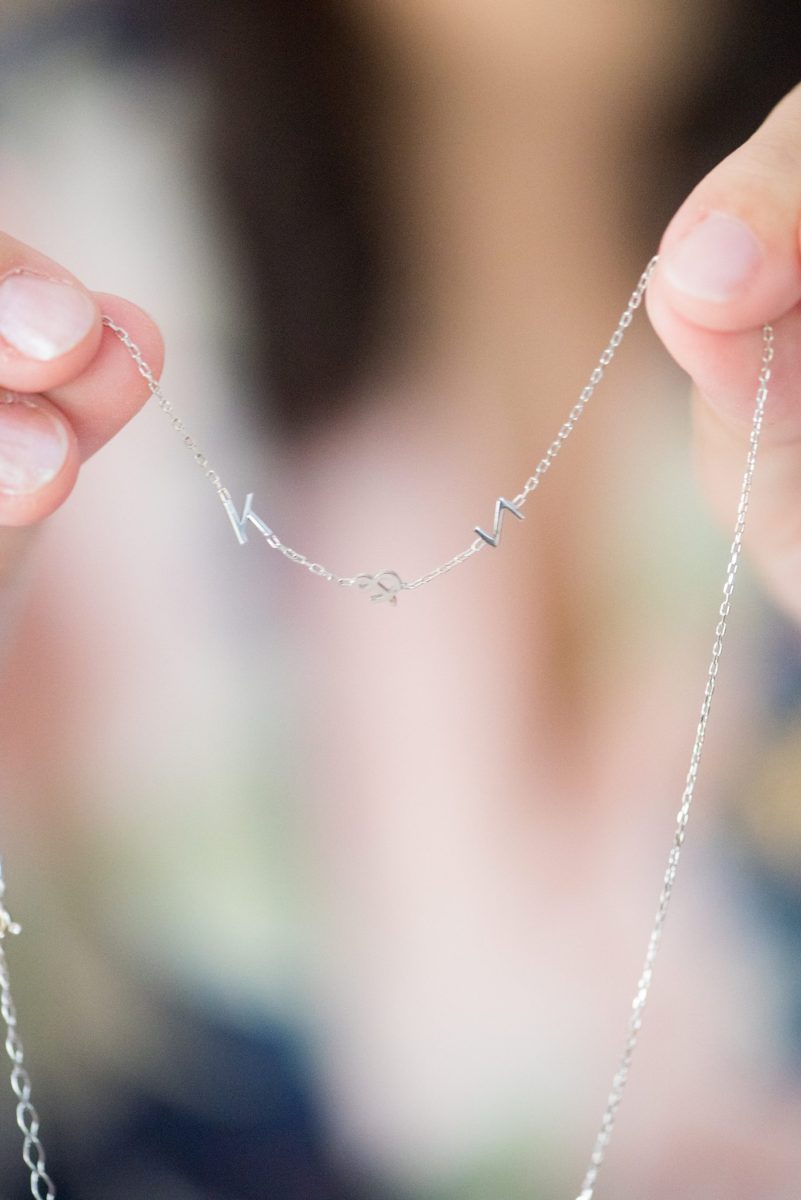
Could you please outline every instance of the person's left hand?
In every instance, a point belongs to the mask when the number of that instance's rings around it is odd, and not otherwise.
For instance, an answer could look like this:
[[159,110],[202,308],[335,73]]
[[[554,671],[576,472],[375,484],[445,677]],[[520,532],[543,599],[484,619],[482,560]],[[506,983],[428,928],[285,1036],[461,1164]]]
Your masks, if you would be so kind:
[[670,353],[695,381],[693,403],[697,461],[703,485],[718,516],[732,529],[743,470],[762,351],[762,325],[771,324],[775,329],[774,358],[763,434],[746,539],[751,557],[778,602],[801,621],[801,84],[776,106],[759,129],[700,182],[669,223],[659,247],[660,258],[646,292],[646,305],[653,326]]

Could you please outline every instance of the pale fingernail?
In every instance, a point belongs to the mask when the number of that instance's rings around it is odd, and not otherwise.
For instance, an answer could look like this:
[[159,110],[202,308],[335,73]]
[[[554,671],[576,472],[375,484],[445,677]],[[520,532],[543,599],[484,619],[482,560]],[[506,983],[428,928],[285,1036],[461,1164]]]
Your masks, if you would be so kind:
[[0,494],[19,495],[34,492],[55,478],[65,463],[69,449],[69,440],[64,425],[51,413],[30,397],[10,392],[0,392]]
[[694,226],[676,243],[665,252],[662,265],[667,280],[675,288],[695,298],[720,302],[729,300],[745,287],[755,275],[763,257],[760,243],[747,225],[736,218],[721,212],[712,212]]
[[95,322],[96,312],[88,296],[75,285],[24,272],[14,272],[0,282],[0,336],[22,354],[39,361],[48,361],[67,353],[85,338]]

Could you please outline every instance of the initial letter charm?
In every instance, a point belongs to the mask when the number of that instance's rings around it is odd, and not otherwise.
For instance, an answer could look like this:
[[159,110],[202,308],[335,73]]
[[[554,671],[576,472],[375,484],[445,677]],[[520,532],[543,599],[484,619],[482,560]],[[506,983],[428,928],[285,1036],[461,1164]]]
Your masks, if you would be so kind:
[[220,495],[230,519],[239,543],[244,545],[247,540],[245,528],[247,521],[253,523],[266,538],[273,537],[273,532],[260,517],[252,511],[251,504],[253,497],[253,493],[247,494],[241,517],[239,516],[233,503],[227,493]]
[[499,498],[496,502],[494,518],[494,527],[491,535],[479,527],[475,527],[474,531],[487,543],[495,549],[499,544],[504,510],[508,510],[518,519],[523,519],[523,513],[512,503],[503,498]]

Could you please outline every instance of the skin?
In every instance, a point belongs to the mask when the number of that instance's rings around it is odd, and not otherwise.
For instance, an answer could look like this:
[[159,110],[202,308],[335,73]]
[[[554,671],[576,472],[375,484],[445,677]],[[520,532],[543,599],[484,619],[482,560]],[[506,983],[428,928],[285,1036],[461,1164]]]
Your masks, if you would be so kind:
[[130,332],[158,374],[162,368],[164,355],[162,338],[154,321],[140,308],[123,298],[89,290],[68,271],[34,249],[5,234],[0,234],[0,277],[24,269],[55,279],[68,280],[85,292],[95,306],[96,320],[83,340],[65,354],[45,362],[29,358],[0,338],[0,388],[38,396],[62,423],[70,440],[70,454],[58,475],[38,491],[18,496],[0,494],[0,524],[5,527],[0,538],[0,571],[6,583],[14,581],[13,560],[19,560],[24,547],[30,542],[36,526],[64,503],[75,485],[81,465],[113,438],[140,409],[149,395],[145,382],[138,375],[128,355],[115,336],[101,325],[101,312],[110,316]]

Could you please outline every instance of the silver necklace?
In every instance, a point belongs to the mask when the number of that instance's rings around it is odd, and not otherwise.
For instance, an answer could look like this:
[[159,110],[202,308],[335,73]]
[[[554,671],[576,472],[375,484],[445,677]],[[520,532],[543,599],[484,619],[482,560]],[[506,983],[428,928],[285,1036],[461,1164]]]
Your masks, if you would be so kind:
[[229,491],[222,483],[220,477],[194,439],[186,430],[184,422],[175,412],[172,402],[165,398],[140,350],[124,329],[107,317],[102,322],[115,333],[128,350],[160,407],[223,503],[238,541],[244,545],[248,539],[248,525],[253,525],[271,548],[279,551],[292,562],[304,567],[313,575],[340,586],[362,590],[368,594],[372,602],[387,601],[395,605],[401,592],[415,590],[452,570],[488,546],[496,548],[500,542],[503,521],[506,511],[522,521],[522,509],[528,498],[537,488],[570,435],[612,360],[641,301],[658,258],[654,255],[642,274],[608,343],[580,394],[547,450],[512,501],[500,497],[496,500],[492,533],[476,525],[472,531],[478,535],[466,548],[420,577],[407,582],[393,569],[342,577],[283,543],[270,526],[252,509],[253,493],[247,493],[241,513],[237,509]]
[[[452,570],[487,546],[498,548],[506,512],[522,521],[524,503],[538,487],[584,411],[641,303],[657,259],[655,255],[644,270],[608,343],[563,425],[519,492],[510,500],[500,496],[496,501],[492,531],[475,526],[476,537],[467,548],[420,577],[407,581],[391,569],[341,577],[284,544],[252,507],[253,493],[247,493],[242,512],[238,512],[229,493],[163,392],[141,352],[125,330],[104,315],[103,322],[126,347],[150,391],[222,501],[239,544],[247,543],[247,525],[252,525],[272,548],[326,581],[365,592],[373,602],[388,602],[395,606],[402,591],[412,591]],[[738,507],[700,711],[684,787],[656,911],[628,1019],[623,1051],[614,1075],[590,1158],[576,1200],[594,1200],[596,1184],[614,1129],[639,1035],[686,833],[731,606],[752,486],[774,352],[772,327],[765,324],[753,417]],[[5,1047],[12,1064],[10,1083],[17,1099],[16,1120],[23,1137],[22,1157],[30,1173],[30,1189],[35,1200],[54,1200],[56,1188],[46,1168],[45,1152],[39,1136],[39,1117],[31,1101],[31,1082],[26,1067],[10,985],[4,938],[21,931],[4,906],[5,882],[0,867],[0,1009],[7,1031]]]

